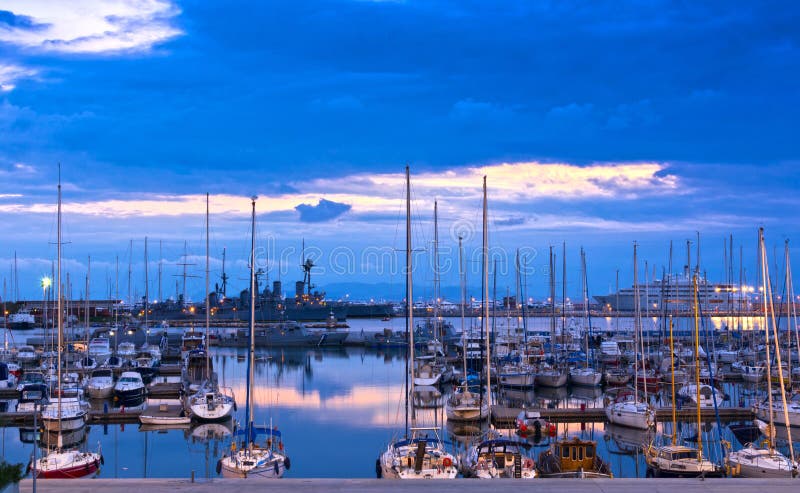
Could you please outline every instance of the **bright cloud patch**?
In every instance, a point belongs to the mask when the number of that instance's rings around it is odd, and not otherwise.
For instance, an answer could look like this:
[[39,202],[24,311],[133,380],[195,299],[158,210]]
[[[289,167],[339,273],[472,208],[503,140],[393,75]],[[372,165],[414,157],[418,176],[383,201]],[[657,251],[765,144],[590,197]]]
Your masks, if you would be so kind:
[[[11,64],[6,64],[0,63],[0,92],[8,92],[14,89],[18,80],[31,78],[37,75],[38,71],[34,69]],[[0,26],[0,32],[2,32],[2,28]]]
[[[663,164],[650,163],[577,165],[565,164],[546,164],[533,162],[492,165],[412,174],[412,186],[416,202],[420,208],[432,210],[434,197],[453,216],[479,207],[482,177],[486,175],[493,209],[518,210],[518,206],[540,200],[572,201],[626,199],[682,193],[687,191],[676,176],[669,173]],[[297,211],[302,222],[322,222],[331,220],[351,210],[356,214],[396,213],[405,190],[404,173],[356,174],[333,179],[320,179],[291,185],[290,190],[303,189],[304,193],[290,192],[258,198],[257,209],[259,213]],[[205,195],[148,195],[107,200],[65,200],[64,210],[69,213],[102,216],[175,216],[201,214],[205,211]],[[213,195],[211,199],[211,209],[216,214],[248,215],[251,208],[248,197],[232,195]],[[15,213],[29,212],[48,213],[55,209],[52,203],[20,203],[0,204],[0,212]],[[518,226],[527,222],[518,214],[510,214],[504,218],[498,218],[500,226]]]
[[181,10],[169,0],[73,0],[66,2],[54,2],[42,0],[5,0],[2,5],[3,14],[0,18],[0,41],[32,49],[69,53],[89,53],[96,54],[150,50],[153,46],[182,34],[181,30],[171,24]]

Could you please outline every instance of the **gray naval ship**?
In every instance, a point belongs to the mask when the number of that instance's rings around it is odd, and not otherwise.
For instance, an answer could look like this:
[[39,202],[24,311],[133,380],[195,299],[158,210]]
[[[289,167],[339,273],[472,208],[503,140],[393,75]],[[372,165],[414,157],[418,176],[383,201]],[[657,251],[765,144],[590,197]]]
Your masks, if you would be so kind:
[[[304,258],[301,267],[303,271],[303,279],[295,283],[294,297],[283,296],[282,292],[283,286],[280,280],[273,281],[271,287],[267,284],[261,289],[262,279],[265,274],[260,268],[256,274],[256,301],[255,314],[256,322],[328,322],[332,319],[338,321],[343,321],[349,318],[387,318],[394,315],[394,306],[390,303],[354,303],[339,301],[327,301],[325,292],[316,290],[312,282],[312,271],[314,264],[312,260]],[[217,283],[209,299],[213,314],[213,319],[221,321],[249,321],[249,289],[242,290],[237,297],[227,297],[228,278],[224,269],[224,252],[221,284]],[[184,303],[180,295],[177,302],[166,301],[151,307],[154,319],[173,320],[202,320],[204,313],[203,304],[192,307]]]
[[[312,271],[314,264],[311,259],[304,258],[301,266],[304,275],[302,280],[296,281],[294,297],[282,297],[282,284],[280,280],[273,281],[271,290],[267,286],[257,294],[255,321],[262,322],[297,321],[302,322],[327,322],[332,318],[339,321],[343,321],[347,318],[365,318],[369,317],[378,318],[391,317],[394,313],[393,305],[389,303],[373,303],[365,304],[326,300],[326,292],[315,290],[316,286],[312,284]],[[242,308],[248,308],[246,304],[250,297],[247,288],[240,293],[239,300],[245,303],[236,310],[241,313],[240,319],[249,321],[249,310]],[[263,275],[263,271],[259,271],[256,277]]]

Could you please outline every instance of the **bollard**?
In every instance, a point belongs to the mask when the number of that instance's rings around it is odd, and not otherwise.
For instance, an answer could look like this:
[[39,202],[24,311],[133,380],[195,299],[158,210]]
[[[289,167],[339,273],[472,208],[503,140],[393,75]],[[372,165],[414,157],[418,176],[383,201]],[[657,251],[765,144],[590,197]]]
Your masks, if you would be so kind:
[[108,404],[106,401],[103,406],[103,412],[104,414],[108,414]]
[[191,472],[191,483],[194,483],[195,481],[195,472],[193,469]]

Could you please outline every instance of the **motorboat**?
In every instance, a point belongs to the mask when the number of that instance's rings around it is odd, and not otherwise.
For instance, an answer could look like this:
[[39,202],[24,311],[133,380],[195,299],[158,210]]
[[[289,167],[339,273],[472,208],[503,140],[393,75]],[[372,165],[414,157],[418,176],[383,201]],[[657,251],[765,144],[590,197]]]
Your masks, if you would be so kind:
[[645,460],[648,466],[647,475],[651,477],[705,477],[724,476],[724,469],[704,457],[701,452],[697,449],[679,445],[669,445],[657,447],[651,445],[645,451]]
[[102,365],[112,354],[109,338],[103,337],[96,337],[90,340],[88,348],[88,356],[94,359],[97,365]]
[[113,396],[115,385],[113,371],[110,369],[102,368],[93,370],[88,380],[86,387],[86,393],[89,398],[94,399],[105,399]]
[[534,460],[526,454],[532,446],[528,443],[514,440],[494,438],[482,441],[469,447],[460,463],[461,471],[464,477],[475,477],[481,479],[507,478],[516,479],[533,479],[537,476]]
[[189,425],[191,421],[190,413],[187,413],[183,403],[180,399],[161,399],[147,398],[139,417],[140,423],[144,425],[171,426],[176,426]]
[[120,405],[129,406],[136,406],[141,405],[144,400],[146,392],[146,388],[141,375],[137,372],[131,371],[127,371],[122,373],[114,388],[114,396]]

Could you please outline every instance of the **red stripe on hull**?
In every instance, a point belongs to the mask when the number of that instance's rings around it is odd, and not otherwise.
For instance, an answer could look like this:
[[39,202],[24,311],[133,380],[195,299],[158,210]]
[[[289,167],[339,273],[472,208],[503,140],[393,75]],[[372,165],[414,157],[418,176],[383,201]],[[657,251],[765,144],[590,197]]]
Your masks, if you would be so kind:
[[52,479],[69,479],[83,477],[95,473],[99,468],[99,461],[96,460],[88,464],[79,466],[45,472],[37,471],[37,478]]

